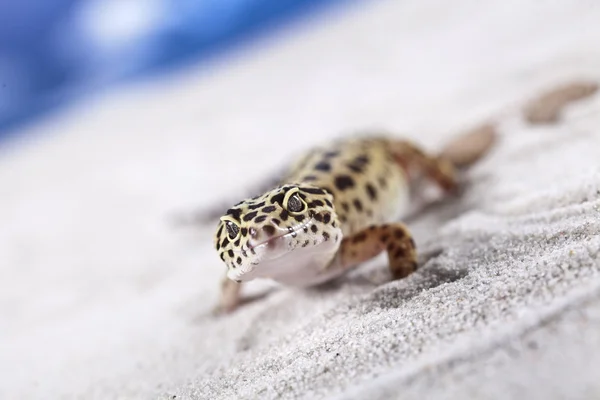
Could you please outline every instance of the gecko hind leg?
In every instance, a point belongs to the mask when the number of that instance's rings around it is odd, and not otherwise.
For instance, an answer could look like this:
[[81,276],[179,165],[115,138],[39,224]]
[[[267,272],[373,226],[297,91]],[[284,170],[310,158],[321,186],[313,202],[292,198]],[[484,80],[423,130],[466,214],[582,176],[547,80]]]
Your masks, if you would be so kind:
[[373,225],[361,231],[342,240],[338,254],[337,263],[340,268],[347,270],[355,267],[359,264],[369,260],[377,256],[384,250],[387,252],[390,271],[394,279],[400,279],[406,277],[417,269],[417,258],[416,247],[412,236],[404,224],[400,223],[392,223],[394,224]]
[[392,141],[390,144],[390,150],[392,155],[396,162],[409,172],[416,170],[423,173],[437,184],[442,189],[447,192],[455,192],[458,188],[457,171],[454,165],[447,159],[443,157],[428,154],[416,145],[408,141]]

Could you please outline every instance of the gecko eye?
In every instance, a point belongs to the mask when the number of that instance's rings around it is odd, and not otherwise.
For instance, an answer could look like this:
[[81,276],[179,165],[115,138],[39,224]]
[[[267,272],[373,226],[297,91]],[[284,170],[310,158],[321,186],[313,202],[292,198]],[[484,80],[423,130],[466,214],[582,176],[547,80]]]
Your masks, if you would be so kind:
[[297,194],[293,194],[293,195],[289,197],[286,207],[288,211],[292,212],[297,213],[304,211],[306,204],[301,200]]
[[226,224],[226,228],[230,239],[235,239],[238,235],[240,231],[239,227],[234,223],[230,221],[227,221]]

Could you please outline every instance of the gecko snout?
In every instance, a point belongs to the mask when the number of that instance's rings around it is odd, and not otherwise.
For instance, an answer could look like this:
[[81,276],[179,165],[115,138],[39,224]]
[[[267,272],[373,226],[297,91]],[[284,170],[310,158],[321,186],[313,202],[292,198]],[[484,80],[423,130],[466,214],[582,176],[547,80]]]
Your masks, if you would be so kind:
[[285,228],[277,225],[273,222],[266,222],[263,226],[256,228],[249,228],[250,239],[248,241],[248,248],[254,248],[258,246],[266,244],[270,248],[274,247],[279,239],[293,231],[292,228]]

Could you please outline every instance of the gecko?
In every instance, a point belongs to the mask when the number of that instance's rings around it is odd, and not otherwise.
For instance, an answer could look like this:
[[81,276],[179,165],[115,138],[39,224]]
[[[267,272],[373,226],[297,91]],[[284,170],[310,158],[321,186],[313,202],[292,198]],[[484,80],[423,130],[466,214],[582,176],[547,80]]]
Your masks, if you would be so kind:
[[[462,166],[441,155],[429,154],[413,142],[383,135],[377,136],[366,135],[334,140],[320,147],[313,148],[293,162],[276,185],[258,196],[246,199],[229,208],[219,220],[214,237],[214,247],[227,270],[221,284],[220,300],[214,311],[218,313],[229,313],[240,305],[242,284],[258,278],[267,278],[287,286],[308,287],[322,284],[338,277],[385,252],[392,279],[403,279],[418,269],[417,250],[411,231],[398,219],[408,205],[410,185],[418,175],[428,178],[447,194],[456,192],[458,188],[457,171]],[[484,153],[491,144],[486,142],[479,153]],[[477,137],[472,135],[471,143],[476,143]]]

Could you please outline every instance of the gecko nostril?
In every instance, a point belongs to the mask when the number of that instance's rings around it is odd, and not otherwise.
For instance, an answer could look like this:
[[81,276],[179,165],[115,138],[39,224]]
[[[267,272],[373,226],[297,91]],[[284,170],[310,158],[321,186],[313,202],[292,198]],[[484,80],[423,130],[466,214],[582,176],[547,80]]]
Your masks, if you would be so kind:
[[252,237],[256,237],[258,233],[255,228],[250,228],[249,231],[250,236]]
[[275,227],[274,227],[271,225],[265,225],[262,229],[267,235],[272,236],[275,234]]

